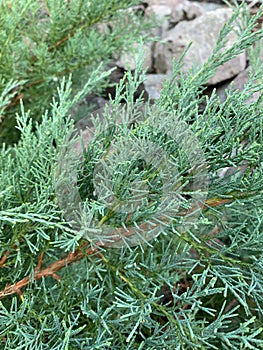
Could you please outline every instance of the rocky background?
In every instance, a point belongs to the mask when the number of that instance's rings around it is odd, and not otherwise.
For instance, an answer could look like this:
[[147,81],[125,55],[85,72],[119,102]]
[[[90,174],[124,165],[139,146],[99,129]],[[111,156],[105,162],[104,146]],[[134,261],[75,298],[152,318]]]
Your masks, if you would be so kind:
[[[143,2],[134,10],[142,12],[144,16],[150,16],[155,15],[160,23],[159,27],[152,34],[160,39],[144,45],[145,55],[145,62],[144,67],[147,68],[147,77],[145,82],[138,94],[143,90],[145,91],[145,97],[154,100],[159,97],[164,79],[170,75],[172,70],[172,59],[178,60],[190,42],[192,43],[183,60],[184,65],[183,71],[187,71],[195,64],[199,65],[205,62],[215,47],[220,31],[225,23],[229,20],[232,14],[232,9],[220,0],[189,1],[187,0],[148,0]],[[242,89],[248,78],[248,72],[250,64],[246,53],[244,52],[227,63],[218,69],[214,76],[208,82],[206,93],[209,95],[214,88],[222,101],[226,98],[225,90],[232,82],[234,89]],[[112,83],[118,82],[128,68],[135,69],[134,62],[132,58],[137,49],[134,46],[129,54],[123,54],[113,65],[118,67],[113,73],[111,79]],[[89,96],[85,103],[92,103],[95,109],[102,108],[107,102],[109,93],[114,96],[114,88],[108,88],[103,95],[105,97]],[[260,1],[256,0],[247,0],[251,14],[255,13],[260,5]],[[237,38],[237,34],[233,32],[228,35],[228,46],[234,43]],[[252,98],[258,98],[257,94]],[[262,22],[257,25],[261,26]],[[263,52],[261,54],[263,60]]]

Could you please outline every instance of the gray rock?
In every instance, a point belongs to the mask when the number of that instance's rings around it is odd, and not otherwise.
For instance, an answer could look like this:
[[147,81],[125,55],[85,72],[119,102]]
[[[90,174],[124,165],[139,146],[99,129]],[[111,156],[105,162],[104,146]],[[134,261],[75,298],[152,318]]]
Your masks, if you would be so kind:
[[[204,11],[202,7],[198,2],[185,0],[183,1],[183,5],[184,19],[191,20],[192,20],[200,16],[204,13]],[[176,9],[176,5],[175,8],[173,12],[172,13],[172,17],[174,16],[174,12]],[[178,2],[178,0],[175,0],[175,2]]]
[[149,6],[146,10],[146,15],[154,14],[157,18],[158,19],[162,19],[167,16],[171,16],[172,10],[170,6],[166,3],[167,4],[153,4]]
[[[149,6],[145,9],[145,15],[155,15],[160,22],[160,26],[154,31],[154,35],[158,37],[162,37],[164,32],[165,34],[170,27],[174,26],[175,24],[184,19],[191,20],[202,14],[203,10],[201,6],[196,2],[191,2],[187,0],[149,0],[148,2]],[[129,53],[123,53],[117,62],[116,61],[117,66],[126,70],[128,69],[128,65],[133,71],[135,67],[133,56],[138,51],[135,49],[139,46],[135,44],[131,49]],[[147,68],[151,72],[153,63],[152,60],[153,52],[153,48],[154,44],[152,43],[144,45],[145,55],[145,60],[143,68]]]
[[204,11],[202,7],[198,2],[194,2],[186,0],[174,0],[156,1],[152,0],[147,2],[149,5],[145,13],[147,15],[155,15],[158,19],[162,21],[162,29],[164,30],[170,28],[179,22],[183,20],[191,20],[201,15]]
[[[131,70],[135,70],[135,65],[134,58],[137,54],[139,45],[135,43],[130,53],[127,52],[122,54],[119,59],[116,63],[117,66],[124,69],[124,70],[128,70],[129,66]],[[150,43],[143,45],[145,60],[143,66],[144,69],[148,69],[150,71],[152,68],[153,63],[152,60],[152,49],[153,43]]]
[[155,99],[159,99],[162,88],[163,83],[166,76],[163,74],[148,74],[146,75],[146,79],[144,82],[144,87],[150,98],[154,100]]
[[223,3],[215,2],[210,2],[204,1],[206,2],[200,2],[200,6],[204,9],[203,10],[207,12],[208,11],[213,11],[217,9],[224,8],[224,9],[229,7]]
[[170,20],[172,14],[172,10],[170,6],[169,6],[166,1],[165,4],[161,3],[157,4],[153,3],[150,3],[145,12],[146,17],[147,16],[155,16],[160,24],[159,27],[155,28],[153,31],[153,35],[158,37],[162,37],[162,33],[167,31],[169,27],[169,18]]
[[[191,42],[193,43],[183,59],[184,64],[183,71],[186,72],[195,64],[202,65],[208,58],[215,47],[220,31],[223,26],[230,18],[232,14],[232,9],[217,9],[217,10],[205,13],[202,15],[191,21],[182,21],[172,29],[167,31],[162,41],[156,44],[154,55],[156,72],[162,74],[166,73],[169,75],[172,70],[172,61],[174,58],[177,62],[188,44]],[[246,56],[244,52],[228,62],[218,69],[214,76],[209,80],[208,84],[213,85],[230,78],[236,75],[245,68],[246,62]],[[233,32],[229,34],[227,46],[231,46],[237,39],[237,35]]]
[[[247,83],[249,79],[249,73],[251,69],[251,66],[249,66],[234,79],[232,83],[234,89],[238,89],[240,91],[244,90],[244,88]],[[251,97],[245,102],[250,103],[257,101],[260,96],[260,91],[253,93]]]
[[[234,90],[237,90],[242,91],[247,83],[249,79],[249,72],[251,68],[251,66],[250,66],[236,76],[231,83]],[[230,85],[228,82],[227,86],[223,86],[219,88],[216,92],[219,97],[221,102],[224,102],[226,99],[226,90],[229,86]],[[250,98],[245,102],[249,104],[257,101],[260,96],[260,91],[253,93]]]

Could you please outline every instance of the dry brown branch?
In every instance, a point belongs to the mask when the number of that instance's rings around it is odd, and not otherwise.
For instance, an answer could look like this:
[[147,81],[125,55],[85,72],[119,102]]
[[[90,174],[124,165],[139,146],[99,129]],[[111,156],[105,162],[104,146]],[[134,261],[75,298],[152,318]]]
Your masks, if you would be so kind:
[[[44,252],[41,253],[38,260],[38,263],[34,271],[34,280],[42,279],[40,278],[44,277],[48,277],[50,276],[59,281],[60,277],[56,273],[63,268],[69,265],[82,259],[88,255],[95,255],[101,257],[99,250],[99,246],[107,247],[109,245],[113,242],[102,244],[104,243],[97,244],[98,248],[87,248],[89,242],[85,242],[79,249],[74,252],[70,252],[67,256],[57,261],[42,269],[41,268],[43,261],[44,256]],[[28,276],[17,282],[10,285],[7,285],[4,289],[0,291],[0,300],[10,295],[15,294],[22,295],[21,289],[28,285],[29,281],[32,280],[32,276]],[[233,198],[222,199],[218,198],[211,198],[206,201],[201,208],[220,206],[233,201]],[[118,231],[118,237],[114,237],[114,241],[118,242],[121,238],[121,234],[128,237],[134,234],[135,230],[131,228],[128,231],[121,227]],[[10,252],[7,251],[0,261],[0,267],[4,264]],[[181,215],[189,214],[197,209],[194,205],[190,210],[181,212]],[[147,224],[143,224],[139,227],[146,230]]]
[[[34,281],[43,278],[41,277],[46,277],[50,276],[59,281],[59,277],[56,272],[69,265],[83,258],[87,255],[91,255],[95,254],[99,255],[98,249],[94,248],[89,248],[85,250],[84,248],[88,245],[87,241],[82,247],[74,252],[70,252],[66,257],[59,260],[51,264],[45,268],[41,270],[41,266],[43,261],[44,253],[41,253],[36,267],[34,273]],[[0,293],[0,300],[4,298],[9,295],[15,294],[22,295],[21,290],[23,287],[27,286],[30,280],[31,280],[31,276],[28,276],[15,283],[6,286]]]
[[6,251],[6,252],[2,257],[0,260],[0,268],[3,266],[7,259],[9,254],[10,254],[10,250]]
[[226,306],[223,313],[226,314],[237,305],[238,305],[238,300],[235,298],[227,305]]

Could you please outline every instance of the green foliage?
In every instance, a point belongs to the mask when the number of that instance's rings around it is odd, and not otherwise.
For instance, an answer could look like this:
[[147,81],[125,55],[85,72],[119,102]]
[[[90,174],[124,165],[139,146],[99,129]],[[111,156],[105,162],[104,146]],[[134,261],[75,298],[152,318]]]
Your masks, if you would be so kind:
[[[101,69],[105,68],[109,61],[118,56],[123,50],[127,50],[137,40],[138,35],[142,35],[142,30],[149,28],[150,23],[142,19],[140,15],[128,9],[133,5],[137,4],[139,0],[95,0],[87,1],[83,0],[57,1],[50,0],[40,1],[25,0],[21,1],[0,1],[0,21],[1,25],[0,42],[0,92],[6,88],[6,83],[13,79],[17,84],[13,87],[9,96],[10,102],[1,117],[1,121],[5,120],[4,124],[0,126],[0,140],[8,143],[16,141],[17,137],[14,114],[18,111],[20,97],[22,97],[27,110],[31,110],[31,117],[38,121],[45,110],[49,108],[53,96],[55,96],[58,83],[64,75],[72,74],[73,83],[72,88],[74,93],[80,91],[94,69],[101,65]],[[94,91],[99,92],[105,85],[106,81],[99,83]]]
[[[262,71],[263,65],[256,64],[243,91],[228,90],[225,102],[221,103],[214,93],[208,98],[203,95],[204,86],[217,67],[230,58],[262,39],[263,31],[251,32],[257,20],[256,16],[246,24],[236,44],[225,51],[221,50],[222,38],[232,29],[231,22],[223,29],[217,47],[205,65],[194,69],[186,75],[180,73],[180,62],[174,65],[173,77],[165,82],[160,99],[152,107],[147,102],[144,109],[142,99],[134,100],[134,95],[145,75],[142,69],[141,50],[137,62],[137,69],[134,76],[129,71],[117,87],[116,97],[105,110],[102,119],[94,117],[95,135],[88,148],[83,146],[83,160],[74,162],[74,152],[70,152],[70,160],[77,175],[75,187],[79,186],[86,216],[86,226],[74,227],[77,220],[69,195],[67,211],[71,208],[73,223],[67,220],[59,196],[60,185],[67,189],[67,179],[60,170],[67,153],[75,143],[73,121],[67,116],[71,107],[96,86],[107,74],[95,70],[81,92],[73,99],[70,80],[63,78],[50,110],[33,129],[30,113],[25,111],[23,105],[16,122],[22,137],[17,145],[2,148],[0,158],[0,349],[117,349],[261,349],[263,345],[263,279],[262,275],[263,255],[263,173],[262,95],[248,105],[247,100],[255,91],[262,91],[262,82],[256,82]],[[109,215],[106,204],[96,191],[95,168],[100,162],[114,173],[114,192],[128,202],[130,197],[127,184],[147,182],[155,195],[152,201],[157,206],[144,205],[140,216],[128,217],[137,243],[134,247],[123,244],[120,249],[115,248],[118,242],[112,243],[107,235],[109,226],[117,231],[120,222],[125,229],[126,211],[122,217],[113,206]],[[128,157],[124,163],[123,155],[130,155],[130,145],[143,140],[150,142],[165,150],[168,164],[177,166],[178,184],[170,191],[181,194],[180,207],[172,199],[164,218],[160,218],[158,234],[149,232],[156,237],[150,241],[138,240],[138,227],[145,218],[154,217],[170,180],[166,182],[161,161],[159,169],[150,162],[138,162]],[[196,167],[189,156],[191,149],[204,154],[205,162]],[[0,100],[0,109],[5,107],[7,93],[16,82],[8,84]],[[190,211],[192,198],[199,198],[199,210]],[[209,188],[195,186],[205,179],[209,173]],[[196,135],[189,142],[183,143],[188,135]],[[111,157],[117,162],[111,163],[102,160]],[[205,101],[205,110],[200,110],[200,103]]]

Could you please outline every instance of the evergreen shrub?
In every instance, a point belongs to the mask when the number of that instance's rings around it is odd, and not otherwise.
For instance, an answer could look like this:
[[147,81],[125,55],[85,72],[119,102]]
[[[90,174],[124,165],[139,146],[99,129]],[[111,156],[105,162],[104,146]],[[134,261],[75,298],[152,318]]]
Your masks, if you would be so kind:
[[[103,72],[107,69],[107,64],[126,50],[130,50],[132,44],[138,40],[138,35],[148,36],[153,21],[144,19],[140,11],[135,10],[140,0],[57,0],[16,0],[14,1],[0,1],[0,21],[1,25],[0,42],[0,90],[12,97],[8,103],[7,99],[0,117],[0,140],[9,144],[15,142],[19,136],[15,127],[15,115],[19,108],[19,101],[22,97],[26,110],[31,110],[32,119],[39,121],[57,93],[57,86],[64,75],[72,74],[72,94],[76,93],[81,90],[92,73],[99,66]],[[98,93],[108,85],[106,74],[103,80],[97,81],[93,88],[93,93]]]
[[[141,49],[138,54],[135,75],[128,71],[116,88],[116,95],[105,109],[93,115],[89,128],[76,129],[68,111],[98,84],[107,74],[97,69],[93,71],[82,90],[72,97],[72,83],[69,77],[63,77],[49,110],[43,114],[40,122],[33,125],[30,113],[23,105],[15,123],[22,136],[17,144],[0,149],[0,348],[5,350],[22,349],[148,349],[261,349],[263,345],[263,202],[262,65],[258,53],[263,34],[262,30],[253,31],[262,10],[250,20],[244,4],[236,9],[231,20],[222,30],[215,50],[203,66],[194,68],[187,74],[181,73],[181,62],[174,63],[173,76],[166,79],[160,97],[154,105],[134,96],[145,76]],[[204,95],[205,85],[217,68],[243,50],[247,50],[253,63],[248,83],[242,91],[228,89],[226,100],[222,103],[214,92],[210,97]],[[240,25],[239,38],[230,48],[224,49],[226,37],[237,21]],[[7,92],[14,88],[15,82],[7,81],[0,100],[2,110],[9,102]],[[248,101],[255,92],[260,92],[258,98]],[[93,138],[86,144],[86,135]]]

